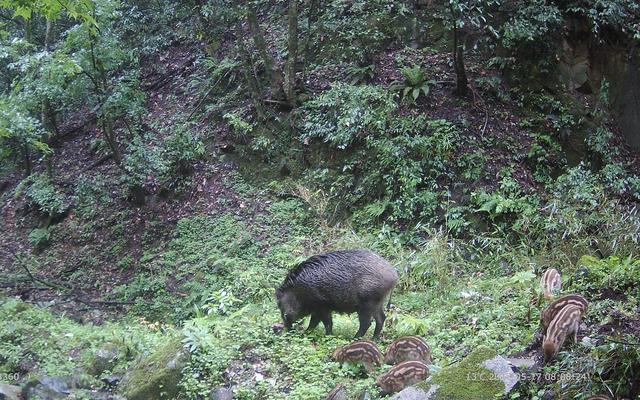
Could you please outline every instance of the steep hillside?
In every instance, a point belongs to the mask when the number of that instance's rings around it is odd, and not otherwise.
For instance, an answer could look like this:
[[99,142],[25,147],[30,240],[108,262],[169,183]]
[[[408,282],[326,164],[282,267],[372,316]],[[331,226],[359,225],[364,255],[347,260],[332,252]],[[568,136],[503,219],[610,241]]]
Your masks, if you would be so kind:
[[[634,99],[633,72],[637,70],[638,6],[633,2],[422,2],[362,1],[146,2],[101,0],[82,2],[2,3],[0,130],[0,250],[1,254],[0,394],[19,389],[25,398],[167,398],[318,399],[342,383],[344,398],[383,398],[375,379],[391,367],[384,365],[371,370],[331,361],[333,350],[350,342],[359,325],[357,315],[334,315],[334,335],[325,335],[322,327],[303,333],[304,320],[284,332],[274,293],[291,268],[313,255],[345,248],[368,248],[387,258],[399,274],[379,346],[384,349],[402,335],[420,335],[432,349],[431,377],[420,388],[439,384],[438,399],[581,398],[603,393],[612,398],[640,398],[640,257],[640,217],[640,167],[632,118],[622,99]],[[590,303],[579,324],[578,343],[565,343],[551,362],[543,363],[539,316],[551,300],[543,299],[539,277],[551,267],[562,274],[561,294],[580,293]],[[503,384],[479,365],[498,354],[518,365],[516,385],[504,395]]]

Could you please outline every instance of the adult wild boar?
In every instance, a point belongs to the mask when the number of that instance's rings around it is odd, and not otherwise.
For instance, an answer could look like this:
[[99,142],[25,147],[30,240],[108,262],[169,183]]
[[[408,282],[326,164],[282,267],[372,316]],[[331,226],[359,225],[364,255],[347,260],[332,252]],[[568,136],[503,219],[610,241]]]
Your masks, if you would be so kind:
[[289,272],[283,283],[276,291],[277,302],[286,328],[290,329],[294,322],[311,314],[308,330],[313,329],[322,321],[327,334],[332,334],[332,312],[347,313],[358,312],[360,327],[355,337],[362,337],[370,327],[372,316],[375,321],[374,337],[379,337],[385,320],[384,301],[390,294],[398,280],[398,274],[388,261],[369,250],[362,249],[358,250],[341,250],[311,257]]

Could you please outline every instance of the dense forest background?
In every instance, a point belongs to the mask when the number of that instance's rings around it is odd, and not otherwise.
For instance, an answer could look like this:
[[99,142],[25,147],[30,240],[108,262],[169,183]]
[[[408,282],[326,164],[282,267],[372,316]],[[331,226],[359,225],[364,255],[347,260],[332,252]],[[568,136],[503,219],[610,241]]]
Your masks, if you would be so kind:
[[[527,358],[536,362],[505,398],[581,398],[597,394],[636,400],[640,394],[640,217],[640,6],[635,0],[305,0],[200,1],[58,0],[0,0],[0,287],[0,392],[9,398],[42,398],[217,399],[230,394],[239,399],[320,399],[341,382],[350,398],[379,398],[374,373],[328,360],[334,348],[349,342],[358,325],[356,316],[336,316],[333,337],[321,331],[280,333],[271,329],[280,319],[273,292],[291,268],[312,255],[341,248],[369,248],[388,258],[400,274],[380,346],[406,334],[422,335],[433,350],[432,380],[442,386],[438,399],[492,399],[501,396],[495,381],[469,381],[468,360],[481,353]],[[539,277],[550,266],[563,273],[563,293],[581,293],[590,303],[576,344],[568,344],[554,361],[542,366],[535,340],[541,308]]]

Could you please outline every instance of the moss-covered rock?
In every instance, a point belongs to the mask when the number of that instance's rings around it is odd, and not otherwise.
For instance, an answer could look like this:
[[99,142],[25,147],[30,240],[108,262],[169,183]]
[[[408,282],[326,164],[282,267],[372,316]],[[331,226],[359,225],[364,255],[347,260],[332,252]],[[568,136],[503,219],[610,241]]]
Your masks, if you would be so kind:
[[495,351],[481,345],[459,363],[445,368],[433,377],[432,383],[436,384],[440,386],[437,393],[437,399],[442,400],[490,400],[496,398],[497,395],[504,393],[504,386],[503,382],[496,378],[492,372],[483,367],[483,363],[487,360],[491,359],[497,355]]
[[88,371],[91,375],[98,376],[104,372],[112,369],[121,353],[121,351],[118,345],[112,342],[107,342],[99,349],[93,355],[89,364]]
[[182,376],[182,370],[188,361],[189,355],[178,340],[174,339],[149,356],[135,363],[125,375],[120,385],[121,390],[127,399],[132,400],[144,400],[175,399],[179,391],[178,384]]

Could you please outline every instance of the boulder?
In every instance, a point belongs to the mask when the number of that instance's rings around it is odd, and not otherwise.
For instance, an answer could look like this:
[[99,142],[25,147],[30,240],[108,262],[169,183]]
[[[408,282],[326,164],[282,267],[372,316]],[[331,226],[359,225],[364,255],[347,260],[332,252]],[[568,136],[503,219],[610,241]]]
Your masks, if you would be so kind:
[[67,377],[53,377],[45,376],[31,381],[26,384],[23,389],[23,398],[27,400],[37,399],[40,400],[54,400],[67,398],[70,394],[73,387],[72,379]]
[[0,400],[22,400],[22,389],[18,386],[6,384],[0,384]]
[[232,400],[233,398],[233,393],[231,389],[223,387],[219,387],[215,389],[214,389],[209,396],[209,400]]
[[514,372],[510,363],[503,357],[499,355],[491,359],[484,361],[481,365],[493,373],[494,377],[502,381],[504,385],[504,393],[506,394],[510,392],[512,388],[516,385],[519,379],[515,372]]
[[412,386],[406,388],[394,395],[390,400],[431,400],[436,398],[437,390],[439,386],[437,385],[432,385],[427,392],[420,388]]
[[[434,376],[431,382],[439,386],[435,399],[478,400],[491,400],[510,392],[517,381],[517,375],[511,370],[511,366],[503,357],[498,357],[496,352],[484,346],[479,346],[460,362],[444,368]],[[428,383],[418,384],[419,388],[433,389]]]
[[149,400],[172,399],[176,398],[179,391],[178,384],[182,377],[182,369],[187,363],[190,355],[178,340],[173,340],[166,345],[158,349],[148,357],[138,360],[127,372],[123,378],[119,386],[120,390],[125,397],[130,400]]
[[88,371],[91,375],[98,376],[104,372],[112,369],[114,366],[120,353],[119,347],[115,344],[111,342],[107,342],[99,349],[95,353],[88,369]]

